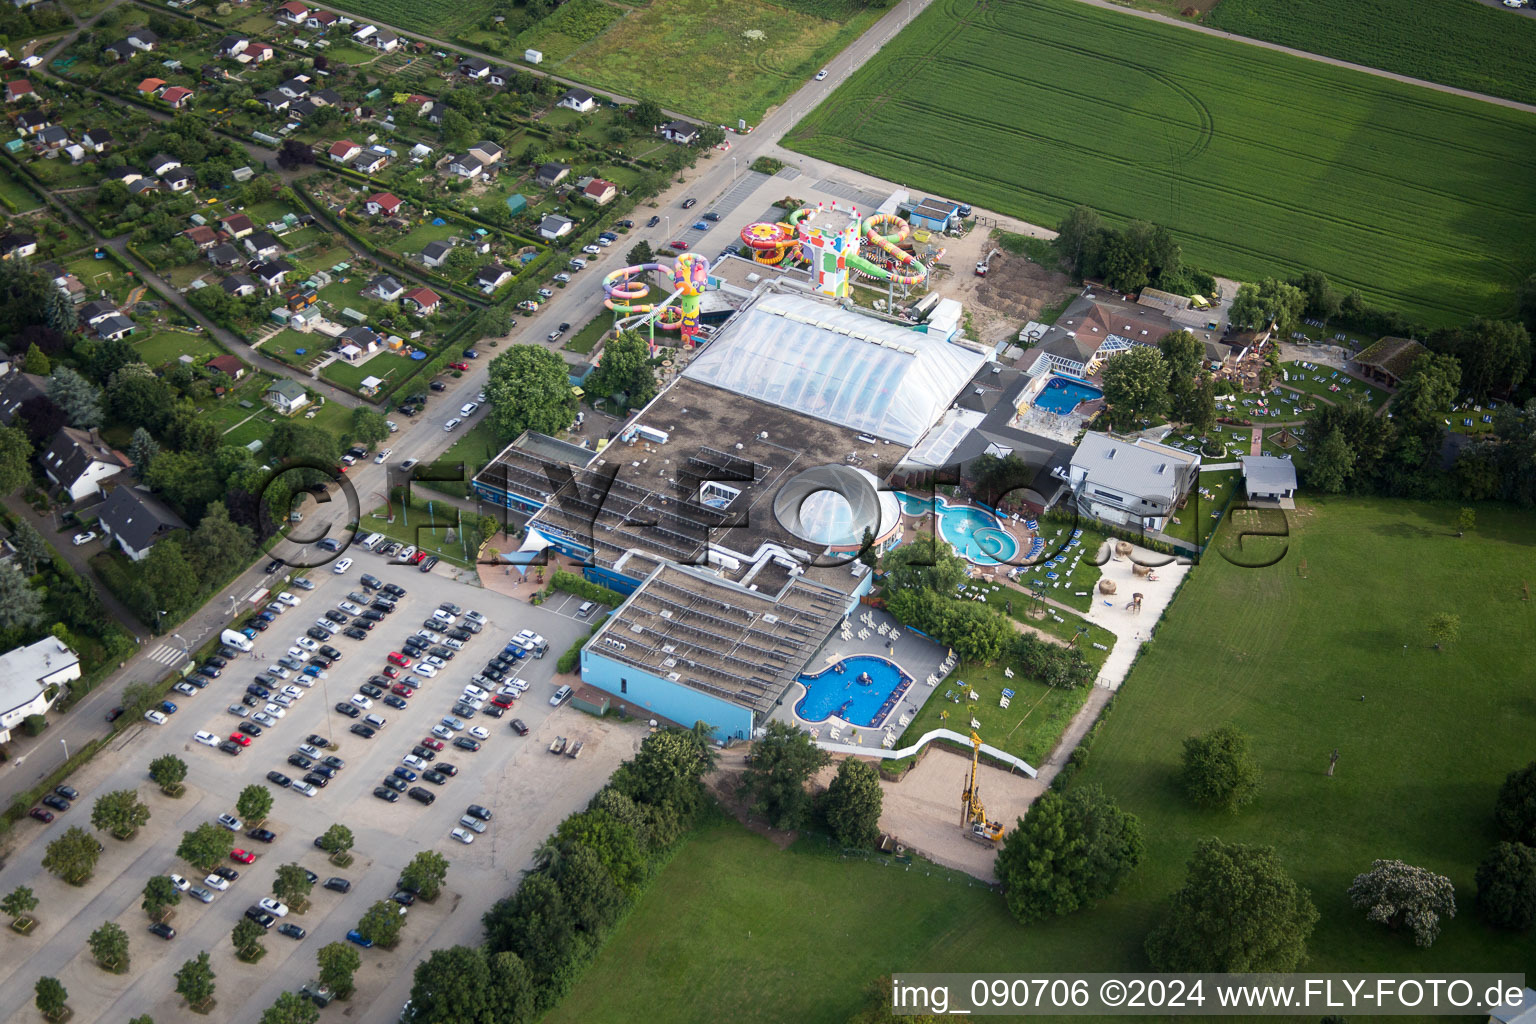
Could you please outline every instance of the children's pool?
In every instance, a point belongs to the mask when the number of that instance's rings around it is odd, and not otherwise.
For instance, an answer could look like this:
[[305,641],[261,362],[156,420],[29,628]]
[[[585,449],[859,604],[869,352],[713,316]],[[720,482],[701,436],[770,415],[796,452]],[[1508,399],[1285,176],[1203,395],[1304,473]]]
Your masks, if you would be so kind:
[[922,516],[932,513],[938,517],[940,534],[960,556],[978,565],[1011,564],[1018,556],[1019,545],[1015,538],[1004,530],[996,517],[985,509],[970,505],[949,505],[941,499],[929,501],[899,492],[898,496],[903,512],[910,515]]
[[[912,682],[895,664],[877,656],[859,655],[840,660],[819,673],[799,676],[799,680],[808,691],[795,706],[796,713],[803,721],[820,722],[836,716],[855,726],[870,728],[877,727],[897,704]],[[860,682],[860,677],[868,675],[868,682]]]
[[1076,379],[1060,376],[1053,376],[1047,381],[1042,390],[1035,398],[1033,404],[1037,407],[1053,413],[1063,415],[1073,412],[1080,403],[1099,399],[1103,397],[1103,391]]

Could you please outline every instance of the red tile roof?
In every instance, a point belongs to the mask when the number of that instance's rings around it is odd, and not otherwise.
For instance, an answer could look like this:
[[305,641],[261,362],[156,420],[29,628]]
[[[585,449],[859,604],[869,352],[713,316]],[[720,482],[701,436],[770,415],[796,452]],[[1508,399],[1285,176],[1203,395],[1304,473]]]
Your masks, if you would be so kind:
[[340,140],[332,145],[329,150],[329,155],[335,158],[342,158],[354,150],[359,150],[361,147],[349,140]]
[[153,92],[166,86],[168,84],[163,80],[151,77],[143,80],[139,85],[137,91],[141,93]]
[[370,196],[367,202],[378,205],[384,212],[392,214],[401,204],[401,200],[391,193],[383,192]]
[[440,296],[429,288],[419,287],[410,290],[404,294],[403,298],[413,302],[422,308],[428,308],[437,304],[441,301]]

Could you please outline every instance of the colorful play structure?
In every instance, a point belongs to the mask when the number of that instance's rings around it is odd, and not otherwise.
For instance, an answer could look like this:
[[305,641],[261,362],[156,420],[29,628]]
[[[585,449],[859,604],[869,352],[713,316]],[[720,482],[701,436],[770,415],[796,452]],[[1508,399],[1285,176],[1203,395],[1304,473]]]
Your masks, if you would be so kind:
[[[913,252],[901,246],[912,235],[908,222],[892,214],[876,214],[860,221],[856,208],[848,210],[848,223],[841,228],[814,226],[811,222],[823,212],[838,213],[836,201],[827,212],[823,206],[799,208],[780,223],[756,222],[741,229],[741,241],[753,251],[755,261],[765,264],[802,263],[810,266],[816,292],[841,299],[849,294],[851,272],[903,287],[921,284],[928,278],[929,269]],[[938,250],[932,260],[942,259],[943,250]],[[868,254],[861,253],[861,243],[868,247]]]
[[[682,253],[671,268],[655,262],[621,268],[610,273],[602,280],[606,296],[604,305],[618,315],[616,327],[621,330],[630,330],[642,325],[648,327],[654,347],[654,330],[658,323],[663,329],[680,331],[685,342],[691,346],[698,329],[700,296],[709,284],[709,265],[706,258],[696,253]],[[672,291],[658,303],[646,302],[651,290],[645,276],[654,272],[672,277]]]

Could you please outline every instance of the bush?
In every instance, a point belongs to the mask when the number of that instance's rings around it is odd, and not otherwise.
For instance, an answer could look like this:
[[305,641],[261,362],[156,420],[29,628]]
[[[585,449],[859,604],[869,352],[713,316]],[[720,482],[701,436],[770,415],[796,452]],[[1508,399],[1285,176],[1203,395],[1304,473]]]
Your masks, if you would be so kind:
[[28,735],[32,737],[38,737],[48,726],[47,720],[43,715],[37,714],[27,715],[24,721],[24,727]]
[[554,588],[574,594],[588,600],[614,607],[623,603],[625,596],[619,592],[592,582],[578,575],[561,570],[556,570],[552,578],[551,584]]

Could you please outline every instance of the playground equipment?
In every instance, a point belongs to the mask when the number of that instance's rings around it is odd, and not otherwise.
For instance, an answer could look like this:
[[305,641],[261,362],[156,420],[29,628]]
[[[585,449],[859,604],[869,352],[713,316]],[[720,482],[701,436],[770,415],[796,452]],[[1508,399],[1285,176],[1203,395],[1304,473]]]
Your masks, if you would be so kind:
[[[654,346],[654,329],[658,321],[664,330],[679,330],[687,344],[692,345],[699,326],[700,295],[709,285],[708,260],[698,253],[683,253],[672,267],[650,263],[621,268],[610,273],[603,280],[605,295],[604,306],[620,316],[616,325],[622,330],[647,325]],[[650,286],[643,277],[652,271],[672,276],[673,291],[658,303],[645,302],[650,292]]]
[[[798,209],[780,223],[758,222],[747,225],[741,232],[741,241],[753,250],[755,261],[774,266],[787,260],[809,264],[816,292],[840,299],[849,294],[850,271],[878,280],[905,287],[921,284],[928,278],[929,270],[915,255],[900,246],[912,234],[908,222],[892,214],[876,214],[861,221],[855,207],[848,210],[849,221],[840,229],[811,223],[823,212],[838,213],[835,200],[829,209],[822,207]],[[861,241],[880,253],[875,260],[860,254]],[[939,250],[933,259],[941,258],[944,250]]]
[[977,734],[972,730],[970,737],[973,750],[973,756],[969,775],[965,783],[962,795],[962,828],[968,828],[969,837],[984,843],[994,843],[1002,839],[1004,827],[1001,822],[989,821],[980,799],[976,776],[982,742]]

